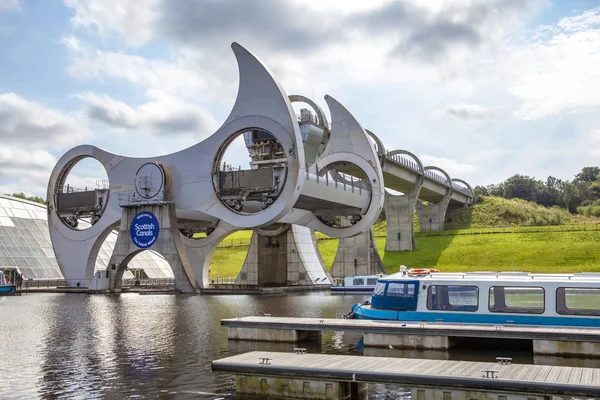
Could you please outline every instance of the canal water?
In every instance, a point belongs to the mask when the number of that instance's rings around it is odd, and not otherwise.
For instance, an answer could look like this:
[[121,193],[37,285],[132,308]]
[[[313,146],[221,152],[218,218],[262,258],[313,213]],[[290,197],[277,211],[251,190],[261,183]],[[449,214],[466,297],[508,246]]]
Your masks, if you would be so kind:
[[[12,297],[0,297],[0,399],[119,399],[123,398],[144,399],[162,398],[167,399],[240,399],[248,397],[235,395],[234,376],[210,371],[210,361],[250,350],[293,351],[294,344],[228,341],[226,328],[220,326],[220,319],[268,313],[277,316],[336,318],[349,311],[352,304],[369,299],[367,295],[332,295],[327,293],[268,296],[232,295],[222,296],[168,295],[140,295],[28,294]],[[500,353],[494,345],[443,352],[404,351],[389,349],[363,349],[360,344],[361,334],[325,331],[321,340],[302,344],[309,352],[342,354],[443,359],[494,360],[496,356],[512,356],[515,362],[534,363],[531,350],[518,348]],[[391,385],[370,385],[370,399],[410,399],[410,389]],[[580,365],[589,361],[552,359],[550,363]]]

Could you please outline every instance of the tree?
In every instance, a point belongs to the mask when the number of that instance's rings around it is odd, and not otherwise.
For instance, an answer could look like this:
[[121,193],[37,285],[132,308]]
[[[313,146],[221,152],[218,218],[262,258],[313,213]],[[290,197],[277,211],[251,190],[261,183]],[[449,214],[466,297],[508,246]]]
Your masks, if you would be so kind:
[[484,196],[488,196],[490,195],[488,190],[489,189],[485,187],[480,185],[476,185],[474,189],[474,195],[477,197]]
[[574,181],[574,183],[578,182],[582,182],[591,183],[597,180],[600,173],[600,168],[598,167],[584,167],[581,171],[580,173],[576,174]]
[[567,181],[563,185],[563,202],[565,206],[571,213],[575,213],[577,211],[577,207],[580,205],[580,201],[578,198],[578,193],[576,185]]
[[46,204],[46,202],[43,198],[35,196],[27,196],[22,192],[18,193],[13,193],[12,196],[14,197],[23,199],[35,202],[42,204]]
[[499,183],[501,184],[493,185],[494,184],[490,185],[487,186],[487,190],[490,196],[492,196],[503,197],[504,193],[504,183]]
[[547,207],[557,205],[562,205],[563,201],[562,202],[563,193],[562,191],[563,183],[561,180],[551,176],[549,176],[546,181],[545,185],[542,184],[541,190],[539,194],[537,199],[539,203]]
[[543,188],[543,183],[527,176],[517,174],[505,180],[504,184],[503,197],[508,199],[513,198],[519,198],[530,201],[537,201],[538,193]]

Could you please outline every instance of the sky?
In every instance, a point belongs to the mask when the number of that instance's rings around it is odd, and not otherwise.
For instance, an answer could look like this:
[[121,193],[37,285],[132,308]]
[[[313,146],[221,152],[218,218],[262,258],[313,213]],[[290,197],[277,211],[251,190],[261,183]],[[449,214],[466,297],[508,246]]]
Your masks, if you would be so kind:
[[[378,134],[388,150],[405,149],[417,155],[425,164],[442,167],[454,178],[462,178],[473,186],[498,183],[517,173],[543,180],[550,176],[571,180],[584,166],[600,166],[600,1],[578,0],[400,0],[284,0],[117,0],[0,0],[0,193],[22,192],[45,197],[50,173],[59,158],[72,147],[88,143],[125,156],[147,157],[171,153],[191,146],[214,133],[227,116],[235,100],[238,78],[237,65],[230,46],[235,41],[249,49],[271,68],[288,94],[300,94],[312,98],[326,110],[324,95],[329,94],[346,106],[366,128]],[[90,187],[106,173],[92,160],[82,160],[69,176],[71,185]]]

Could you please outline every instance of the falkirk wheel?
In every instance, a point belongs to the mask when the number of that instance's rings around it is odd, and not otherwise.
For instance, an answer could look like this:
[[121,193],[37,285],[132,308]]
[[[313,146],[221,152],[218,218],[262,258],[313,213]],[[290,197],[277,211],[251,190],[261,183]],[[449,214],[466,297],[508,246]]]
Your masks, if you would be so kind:
[[[240,229],[252,229],[255,233],[239,280],[256,284],[297,284],[301,281],[330,283],[330,277],[315,258],[314,229],[332,237],[349,238],[368,230],[379,216],[384,200],[383,176],[379,159],[365,129],[347,109],[331,96],[324,96],[332,121],[328,122],[322,109],[310,99],[296,95],[288,96],[271,71],[255,56],[236,42],[231,45],[239,67],[239,89],[231,113],[217,131],[201,142],[173,154],[144,158],[133,158],[114,154],[91,145],[78,146],[65,153],[54,168],[48,184],[48,217],[51,240],[59,266],[69,285],[118,290],[129,261],[142,251],[152,249],[164,256],[173,269],[176,288],[184,292],[195,292],[209,285],[208,271],[211,256],[219,243],[228,235]],[[104,165],[109,179],[108,187],[89,191],[75,191],[65,185],[68,173],[76,163],[89,156]],[[248,169],[232,169],[223,160],[226,149],[241,135],[245,141],[250,161]],[[115,229],[119,234],[107,269],[95,271],[95,261],[103,241]],[[278,264],[303,264],[301,269],[276,272]],[[295,101],[305,103],[313,110],[303,108],[298,118],[292,105]],[[273,240],[287,235],[288,239],[278,242]],[[321,266],[320,272],[314,269],[314,262]],[[341,171],[350,170],[355,171],[350,175]]]

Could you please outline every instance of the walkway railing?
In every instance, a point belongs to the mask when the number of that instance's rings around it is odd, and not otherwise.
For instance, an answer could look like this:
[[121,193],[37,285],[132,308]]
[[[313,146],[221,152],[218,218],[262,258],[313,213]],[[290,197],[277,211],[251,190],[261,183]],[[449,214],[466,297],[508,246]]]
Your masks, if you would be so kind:
[[210,284],[213,285],[232,284],[236,283],[235,282],[237,277],[212,277],[214,278],[210,278]]
[[421,172],[418,164],[412,160],[408,159],[405,157],[401,155],[397,154],[392,154],[389,150],[386,155],[386,159],[390,160],[409,168],[410,169],[420,174]]
[[[419,165],[415,162],[399,154],[392,154],[388,151],[386,155],[387,159],[402,165],[420,174]],[[439,182],[447,186],[448,184],[446,177],[440,175],[430,170],[425,170],[425,176],[431,179]],[[473,194],[466,188],[462,186],[452,182],[453,189],[457,190],[469,196]]]
[[239,238],[225,239],[216,247],[221,248],[225,248],[238,247],[249,246],[249,245],[251,241],[251,237],[247,238]]
[[[91,287],[91,280],[81,279],[27,279],[22,282],[21,290],[30,289],[63,288],[68,287],[86,289]],[[136,285],[136,279],[122,279],[122,287],[133,287],[138,286],[144,288],[161,288],[174,287],[175,283],[175,280],[171,278],[151,278],[146,279],[139,279],[139,285]]]
[[[135,287],[156,289],[163,288],[170,288],[175,286],[175,279],[167,278],[139,279],[122,279],[122,287]],[[139,284],[136,284],[136,281],[139,281]]]

